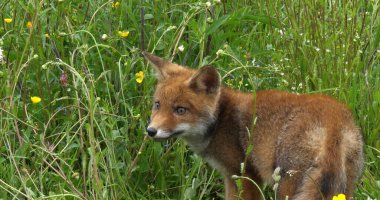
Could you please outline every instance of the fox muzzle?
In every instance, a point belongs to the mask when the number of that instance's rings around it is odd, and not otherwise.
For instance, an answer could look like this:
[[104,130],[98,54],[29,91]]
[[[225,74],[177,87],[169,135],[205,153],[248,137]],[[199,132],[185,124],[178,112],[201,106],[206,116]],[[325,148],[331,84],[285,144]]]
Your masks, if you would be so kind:
[[148,126],[147,131],[147,132],[150,137],[154,137],[157,133],[157,130],[155,128],[149,127]]

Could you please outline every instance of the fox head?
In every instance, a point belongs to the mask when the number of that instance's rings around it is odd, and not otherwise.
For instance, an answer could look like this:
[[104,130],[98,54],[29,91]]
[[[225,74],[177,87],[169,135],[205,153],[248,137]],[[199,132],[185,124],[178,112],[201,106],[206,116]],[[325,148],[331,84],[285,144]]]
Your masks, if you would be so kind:
[[212,66],[205,66],[197,70],[190,69],[170,62],[149,53],[143,52],[144,57],[151,63],[156,72],[157,84],[153,99],[153,104],[151,118],[147,130],[148,135],[155,140],[168,139],[174,137],[179,137],[184,139],[191,143],[192,141],[205,139],[208,129],[212,127],[215,122],[218,103],[221,87],[221,78],[218,72]]

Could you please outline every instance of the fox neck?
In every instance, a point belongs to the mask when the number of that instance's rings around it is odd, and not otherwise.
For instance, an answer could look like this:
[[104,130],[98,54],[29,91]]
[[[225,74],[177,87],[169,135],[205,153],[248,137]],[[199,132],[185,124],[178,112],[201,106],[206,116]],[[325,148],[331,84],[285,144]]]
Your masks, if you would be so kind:
[[[181,137],[187,144],[193,152],[201,156],[205,156],[205,155],[210,153],[210,147],[218,134],[224,135],[226,131],[229,132],[237,132],[232,134],[236,134],[242,130],[231,130],[227,131],[228,127],[219,126],[222,124],[239,124],[238,122],[241,120],[239,115],[245,115],[246,112],[251,112],[246,109],[239,108],[244,104],[245,99],[234,98],[235,102],[230,99],[236,96],[246,96],[246,94],[236,91],[226,87],[221,87],[221,91],[220,95],[216,104],[216,108],[213,114],[213,118],[205,120],[203,126],[199,128],[195,128],[194,132],[191,134],[187,134],[186,137]],[[226,121],[226,115],[233,116]],[[241,100],[242,103],[236,102],[237,99]],[[238,109],[239,113],[235,113]],[[237,139],[237,137],[233,139]]]
[[219,106],[220,108],[220,99],[222,95],[223,91],[223,87],[221,87],[218,91],[215,97],[215,100],[211,106],[210,104],[207,110],[207,117],[202,118],[195,127],[192,127],[192,129],[189,133],[185,134],[181,137],[187,144],[193,152],[199,155],[202,155],[209,145],[215,131],[215,127],[217,126],[219,112],[220,112]]
[[[240,165],[244,160],[244,154],[241,153],[242,149],[246,149],[246,141],[248,141],[247,127],[250,127],[252,123],[252,115],[254,107],[254,99],[252,94],[248,93],[244,93],[230,89],[231,88],[222,87],[220,97],[218,101],[217,108],[214,114],[215,118],[211,126],[210,124],[208,130],[201,135],[204,137],[195,137],[190,140],[185,140],[193,151],[200,156],[213,167],[225,175],[239,174],[240,170]],[[247,168],[251,168],[253,166],[247,166]]]
[[208,146],[210,142],[211,137],[214,131],[216,123],[216,120],[214,121],[205,122],[205,125],[201,127],[194,131],[194,133],[183,136],[182,139],[187,143],[191,150],[197,154],[202,155],[205,150]]

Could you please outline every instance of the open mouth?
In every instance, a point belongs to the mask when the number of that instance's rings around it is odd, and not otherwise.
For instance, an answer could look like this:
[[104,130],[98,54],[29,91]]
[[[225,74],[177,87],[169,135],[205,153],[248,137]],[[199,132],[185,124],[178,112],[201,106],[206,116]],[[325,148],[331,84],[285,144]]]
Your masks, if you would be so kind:
[[167,135],[163,136],[159,136],[158,134],[152,137],[151,138],[156,141],[163,141],[173,138],[175,138],[184,133],[184,131],[180,130],[182,131],[176,131],[171,134],[166,136]]
[[177,131],[172,134],[169,138],[177,137],[183,133],[185,132],[181,130],[182,131]]

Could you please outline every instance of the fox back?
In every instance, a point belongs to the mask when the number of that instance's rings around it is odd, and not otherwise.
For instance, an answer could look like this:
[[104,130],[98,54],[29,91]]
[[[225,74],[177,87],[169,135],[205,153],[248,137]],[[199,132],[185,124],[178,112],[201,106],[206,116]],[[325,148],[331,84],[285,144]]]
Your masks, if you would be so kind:
[[[281,177],[277,184],[277,192],[279,199],[330,199],[335,195],[343,193],[349,198],[353,198],[355,185],[361,176],[364,162],[362,137],[359,130],[355,124],[351,113],[346,106],[329,97],[321,95],[299,95],[277,91],[261,91],[254,93],[244,93],[230,89],[221,85],[221,77],[214,67],[207,66],[194,70],[175,64],[148,53],[144,52],[145,58],[150,61],[155,69],[158,81],[153,99],[151,121],[147,129],[148,135],[155,140],[163,140],[176,137],[183,139],[189,145],[191,149],[224,175],[226,199],[237,199],[238,195],[237,187],[231,176],[236,175],[247,176],[259,184],[275,184],[272,177],[273,172],[277,169]],[[261,199],[260,193],[257,187],[249,181],[243,180],[241,198],[246,199]],[[244,171],[241,170],[241,163],[244,163]],[[254,146],[251,152],[249,146]]]

